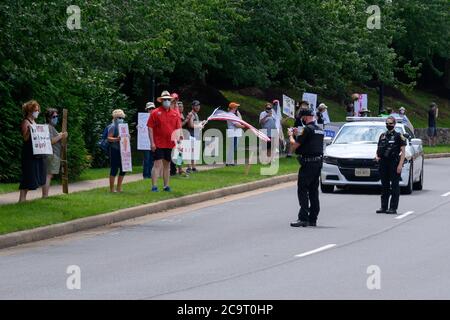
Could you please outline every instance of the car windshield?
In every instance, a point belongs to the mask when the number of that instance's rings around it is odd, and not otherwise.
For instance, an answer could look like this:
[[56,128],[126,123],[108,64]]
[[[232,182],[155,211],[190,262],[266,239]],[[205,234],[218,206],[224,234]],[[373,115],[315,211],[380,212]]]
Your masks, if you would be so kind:
[[[386,128],[381,126],[344,126],[335,139],[334,144],[377,144],[381,134],[386,131]],[[395,130],[401,133],[401,127],[396,126]]]

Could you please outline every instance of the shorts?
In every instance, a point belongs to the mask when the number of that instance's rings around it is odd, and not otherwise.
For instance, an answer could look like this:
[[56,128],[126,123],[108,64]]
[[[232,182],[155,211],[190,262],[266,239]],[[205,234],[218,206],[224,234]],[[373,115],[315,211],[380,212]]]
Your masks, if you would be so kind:
[[172,158],[172,149],[168,148],[157,148],[154,153],[153,155],[154,161],[160,160],[162,159],[168,162],[171,162]]
[[60,157],[59,157],[55,155],[49,155],[46,160],[47,162],[47,174],[55,175],[60,173],[61,160]]
[[427,133],[429,137],[436,137],[437,135],[437,128],[435,127],[430,127],[427,129]]

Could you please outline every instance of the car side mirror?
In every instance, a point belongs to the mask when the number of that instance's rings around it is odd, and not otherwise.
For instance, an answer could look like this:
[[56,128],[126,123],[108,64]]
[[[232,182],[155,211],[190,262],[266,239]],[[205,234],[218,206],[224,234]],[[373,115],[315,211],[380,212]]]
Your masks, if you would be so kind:
[[332,138],[330,137],[324,137],[324,144],[326,145],[330,145],[332,142]]
[[411,145],[417,146],[421,146],[422,144],[422,140],[420,139],[411,139]]

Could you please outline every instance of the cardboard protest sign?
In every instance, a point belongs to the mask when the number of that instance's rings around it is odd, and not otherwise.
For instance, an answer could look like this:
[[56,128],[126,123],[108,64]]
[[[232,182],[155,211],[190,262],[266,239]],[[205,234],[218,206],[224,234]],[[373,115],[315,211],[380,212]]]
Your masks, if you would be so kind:
[[131,144],[130,143],[129,129],[128,124],[124,123],[118,125],[120,140],[120,149],[122,166],[122,170],[125,172],[131,172],[132,170]]
[[50,136],[49,129],[48,125],[40,125],[36,124],[36,125],[31,126],[30,130],[32,142],[33,152],[34,155],[52,155],[53,151]]
[[317,102],[317,94],[311,93],[307,93],[305,92],[302,97],[303,102],[304,101],[307,101],[309,105],[310,109],[314,110],[314,112],[316,112]]

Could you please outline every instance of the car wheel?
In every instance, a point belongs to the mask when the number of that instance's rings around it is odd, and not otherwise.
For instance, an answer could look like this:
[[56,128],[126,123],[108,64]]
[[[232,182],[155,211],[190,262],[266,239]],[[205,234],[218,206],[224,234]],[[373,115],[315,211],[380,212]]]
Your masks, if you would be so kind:
[[322,193],[333,193],[334,189],[334,185],[325,185],[321,183],[321,189]]
[[402,188],[402,194],[411,194],[413,190],[413,171],[414,167],[413,166],[413,162],[411,162],[409,175],[408,184],[406,187]]
[[424,160],[422,160],[422,166],[420,176],[420,180],[413,185],[414,190],[422,190],[423,188],[423,184],[424,168]]

